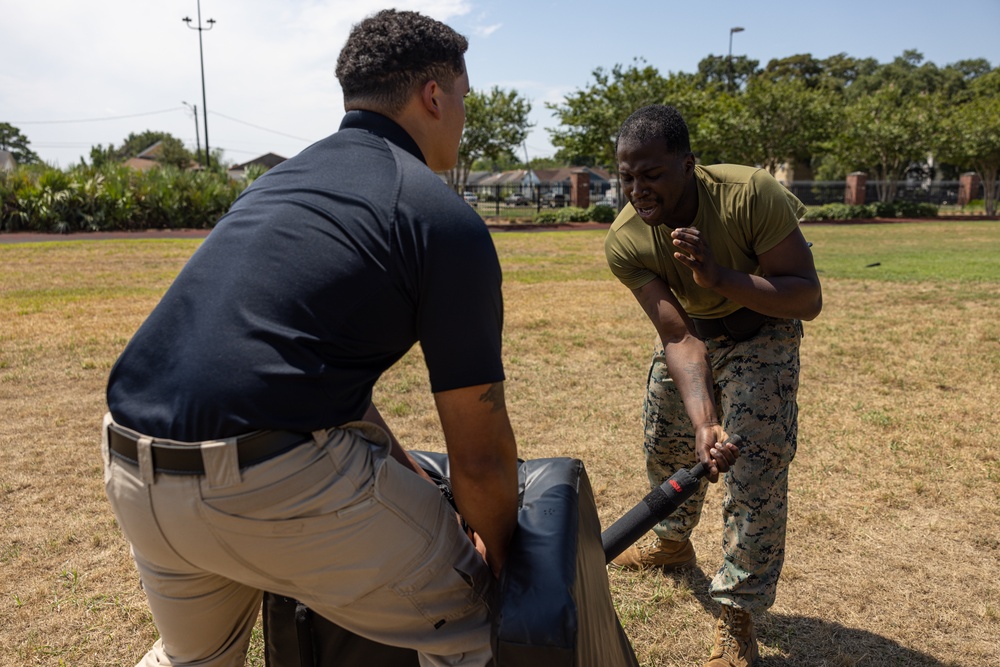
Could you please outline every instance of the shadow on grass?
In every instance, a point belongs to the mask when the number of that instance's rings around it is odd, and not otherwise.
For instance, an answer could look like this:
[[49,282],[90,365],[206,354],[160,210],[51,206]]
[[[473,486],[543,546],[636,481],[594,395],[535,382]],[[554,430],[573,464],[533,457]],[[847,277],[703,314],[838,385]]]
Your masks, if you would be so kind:
[[[757,619],[756,629],[761,650],[768,655],[762,656],[756,667],[801,667],[805,665],[820,667],[962,667],[960,663],[946,662],[866,630],[847,627],[835,621],[809,617],[778,614],[767,612]],[[682,573],[664,575],[685,583],[706,612],[713,617],[717,617],[721,606],[709,596],[710,578],[699,568]]]

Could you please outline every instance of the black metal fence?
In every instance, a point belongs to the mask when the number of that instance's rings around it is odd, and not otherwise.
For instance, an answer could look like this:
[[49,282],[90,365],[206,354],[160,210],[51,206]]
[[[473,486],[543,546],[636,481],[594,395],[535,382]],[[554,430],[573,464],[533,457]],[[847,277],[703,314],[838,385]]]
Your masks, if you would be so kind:
[[[471,206],[484,215],[516,217],[530,215],[541,210],[571,205],[569,186],[562,183],[542,183],[531,186],[518,184],[494,185],[469,185],[459,192]],[[958,204],[959,181],[898,181],[894,201],[948,205]],[[844,202],[846,181],[793,181],[785,186],[807,206]],[[606,204],[618,210],[625,204],[620,192],[606,182],[591,183],[589,204]],[[879,202],[879,194],[886,183],[877,181],[867,181],[865,203]]]
[[[458,191],[468,203],[483,215],[508,216],[512,217],[530,215],[545,209],[561,208],[572,204],[569,187],[564,182],[558,183],[541,183],[532,185],[512,184],[482,185],[469,185]],[[607,182],[603,183],[591,183],[590,190],[589,205],[604,204],[619,208],[619,198]]]
[[[936,181],[930,182],[898,181],[896,185],[895,201],[900,201],[941,205],[958,204],[959,181]],[[843,203],[846,186],[845,181],[793,181],[786,187],[807,206],[834,203]],[[877,181],[867,181],[865,201],[871,203],[879,201],[879,193],[886,183]]]

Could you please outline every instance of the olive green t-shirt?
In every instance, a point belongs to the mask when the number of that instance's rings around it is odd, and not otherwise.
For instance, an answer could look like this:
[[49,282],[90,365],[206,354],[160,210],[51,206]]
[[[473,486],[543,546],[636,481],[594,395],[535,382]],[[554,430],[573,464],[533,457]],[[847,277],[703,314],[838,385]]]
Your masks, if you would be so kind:
[[[774,247],[796,228],[806,210],[803,204],[764,169],[724,164],[709,166],[695,165],[695,176],[698,187],[698,211],[691,226],[701,231],[719,265],[749,274],[762,275],[757,257]],[[672,257],[676,249],[670,236],[673,229],[667,225],[649,226],[640,218],[631,204],[627,204],[612,225],[605,241],[606,256],[612,272],[627,288],[638,289],[658,276],[665,281],[689,316],[708,319],[724,317],[741,307],[712,290],[700,287],[694,281],[692,271]]]

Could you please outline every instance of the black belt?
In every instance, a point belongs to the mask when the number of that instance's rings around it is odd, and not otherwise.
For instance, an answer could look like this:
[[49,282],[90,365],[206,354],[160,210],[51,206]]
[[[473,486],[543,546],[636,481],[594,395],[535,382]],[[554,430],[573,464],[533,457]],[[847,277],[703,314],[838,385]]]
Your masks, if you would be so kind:
[[736,341],[744,341],[754,337],[768,317],[746,308],[741,308],[735,312],[721,318],[711,319],[705,319],[691,318],[696,333],[700,339],[714,338],[725,335],[730,337]]
[[[310,434],[286,431],[267,430],[254,432],[238,438],[236,444],[239,468],[242,468],[266,461],[313,438]],[[204,474],[205,470],[200,447],[196,444],[185,445],[160,441],[153,439],[151,448],[154,471],[169,474]],[[124,432],[112,424],[109,428],[109,449],[117,456],[133,464],[138,464],[137,444],[139,436]]]

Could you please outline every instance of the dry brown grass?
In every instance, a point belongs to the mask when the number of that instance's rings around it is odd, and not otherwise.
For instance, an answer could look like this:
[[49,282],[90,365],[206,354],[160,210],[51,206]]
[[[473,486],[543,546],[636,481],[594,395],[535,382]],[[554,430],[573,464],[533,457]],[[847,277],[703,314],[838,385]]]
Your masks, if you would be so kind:
[[[1000,665],[1000,460],[992,439],[1000,402],[1000,339],[997,334],[1000,282],[964,286],[953,282],[875,283],[852,279],[826,279],[824,313],[806,328],[803,352],[800,445],[791,475],[788,559],[775,607],[760,622],[764,666]],[[97,445],[106,376],[115,357],[198,242],[106,241],[0,247],[0,514],[0,665],[132,665],[156,637],[128,552],[103,495]],[[499,234],[495,237],[505,266],[507,395],[522,457],[575,456],[585,461],[605,526],[645,495],[639,414],[652,331],[630,296],[602,268],[601,233],[575,232],[566,235]],[[700,569],[684,577],[611,572],[611,586],[622,620],[644,666],[698,666],[709,650],[715,608],[705,591],[720,557],[719,487],[710,489],[707,515],[694,535]],[[418,350],[385,376],[376,393],[384,414],[407,447],[441,450],[442,443]],[[249,663],[261,664],[259,635]]]

